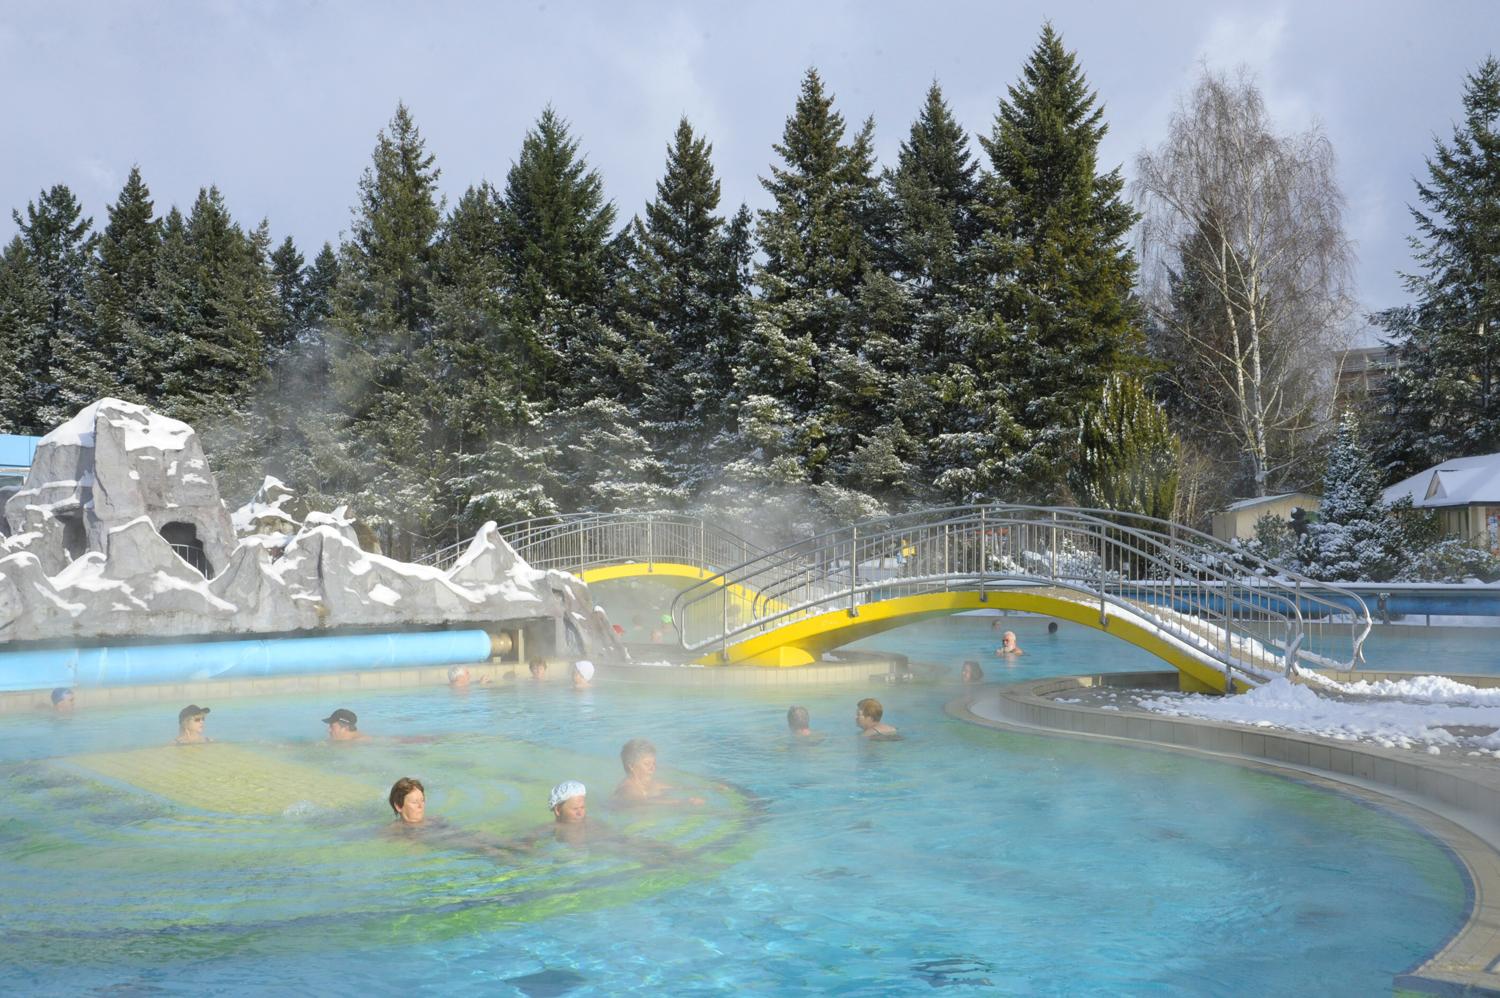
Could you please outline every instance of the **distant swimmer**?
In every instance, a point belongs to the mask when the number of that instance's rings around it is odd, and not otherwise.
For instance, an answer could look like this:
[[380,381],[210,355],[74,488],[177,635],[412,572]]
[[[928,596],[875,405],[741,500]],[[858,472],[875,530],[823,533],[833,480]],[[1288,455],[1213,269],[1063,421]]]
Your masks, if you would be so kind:
[[900,737],[896,728],[882,722],[883,714],[883,705],[875,698],[864,698],[858,702],[856,710],[856,723],[862,733],[862,737],[880,740],[896,740]]
[[615,790],[612,799],[617,804],[625,806],[648,804],[677,805],[687,804],[702,805],[705,801],[699,797],[679,798],[668,796],[666,792],[674,789],[656,780],[657,752],[655,747],[649,740],[638,738],[629,741],[623,746],[620,755],[625,776]]
[[[455,665],[449,669],[447,674],[449,687],[453,689],[465,689],[470,686],[472,678],[468,668],[462,665]],[[483,676],[477,681],[481,685],[489,684],[489,676]]]
[[1054,636],[1058,633],[1059,627],[1058,623],[1055,621],[1049,621],[1047,628],[1047,632],[1049,636]]
[[51,708],[57,714],[68,714],[73,712],[75,705],[75,698],[73,689],[68,687],[59,687],[53,689],[50,694]]
[[348,742],[364,740],[369,737],[357,729],[357,715],[348,709],[340,708],[321,721],[328,727],[328,741],[333,742]]
[[546,681],[548,667],[545,658],[537,657],[530,660],[528,668],[530,676],[533,681]]
[[1020,656],[1024,653],[1017,643],[1016,636],[1013,631],[1006,631],[1002,636],[1002,643],[995,653],[997,657]]
[[192,704],[179,711],[179,732],[174,744],[182,745],[207,743],[213,740],[204,734],[204,724],[206,715],[211,709]]
[[810,725],[810,714],[806,707],[798,705],[794,705],[787,710],[787,724],[792,735],[799,737],[808,737],[813,735]]
[[983,682],[984,674],[979,662],[972,660],[967,660],[962,663],[961,670],[961,681],[965,683],[974,683]]
[[595,666],[590,660],[577,660],[573,666],[572,684],[574,689],[584,689],[590,686],[595,673]]

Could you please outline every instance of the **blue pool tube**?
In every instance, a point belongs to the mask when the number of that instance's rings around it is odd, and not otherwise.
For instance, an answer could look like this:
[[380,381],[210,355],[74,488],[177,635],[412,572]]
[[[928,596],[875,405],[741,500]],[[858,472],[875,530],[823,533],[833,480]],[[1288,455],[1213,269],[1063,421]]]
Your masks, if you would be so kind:
[[490,634],[478,629],[298,638],[272,638],[126,646],[0,652],[0,691],[38,690],[61,686],[102,687],[365,670],[482,663],[491,657]]

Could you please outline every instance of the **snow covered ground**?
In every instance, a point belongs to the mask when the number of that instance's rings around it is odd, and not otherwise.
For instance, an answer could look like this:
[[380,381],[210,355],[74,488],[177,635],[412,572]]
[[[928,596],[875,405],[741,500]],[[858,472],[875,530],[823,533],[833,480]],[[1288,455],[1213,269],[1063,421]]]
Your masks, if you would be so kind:
[[1245,694],[1229,697],[1174,693],[1119,693],[1117,702],[1135,700],[1133,706],[1165,715],[1191,717],[1301,732],[1342,741],[1360,741],[1388,747],[1424,751],[1436,755],[1452,753],[1500,758],[1500,689],[1476,688],[1441,676],[1421,676],[1395,681],[1339,683],[1309,675],[1308,686],[1279,677]]

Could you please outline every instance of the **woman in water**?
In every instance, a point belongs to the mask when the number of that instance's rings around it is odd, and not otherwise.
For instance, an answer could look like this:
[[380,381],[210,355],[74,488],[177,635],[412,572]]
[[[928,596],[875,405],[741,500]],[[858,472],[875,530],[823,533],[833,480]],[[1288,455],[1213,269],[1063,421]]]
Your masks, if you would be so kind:
[[679,805],[683,804],[702,805],[705,801],[697,796],[684,799],[666,796],[666,792],[673,788],[656,780],[657,754],[655,746],[646,739],[637,738],[629,741],[623,746],[620,754],[625,776],[615,790],[612,799],[617,805],[632,806],[648,804]]

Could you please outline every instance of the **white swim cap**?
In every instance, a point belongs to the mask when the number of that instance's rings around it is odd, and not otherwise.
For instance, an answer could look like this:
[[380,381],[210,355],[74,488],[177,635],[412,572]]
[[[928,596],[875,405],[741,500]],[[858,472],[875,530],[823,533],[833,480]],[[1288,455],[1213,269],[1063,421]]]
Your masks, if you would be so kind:
[[554,809],[559,805],[574,797],[586,795],[586,788],[581,782],[570,780],[559,784],[552,789],[549,796],[548,809]]
[[594,677],[595,668],[594,664],[588,660],[580,660],[575,663],[575,668],[580,675],[586,680],[590,680]]

